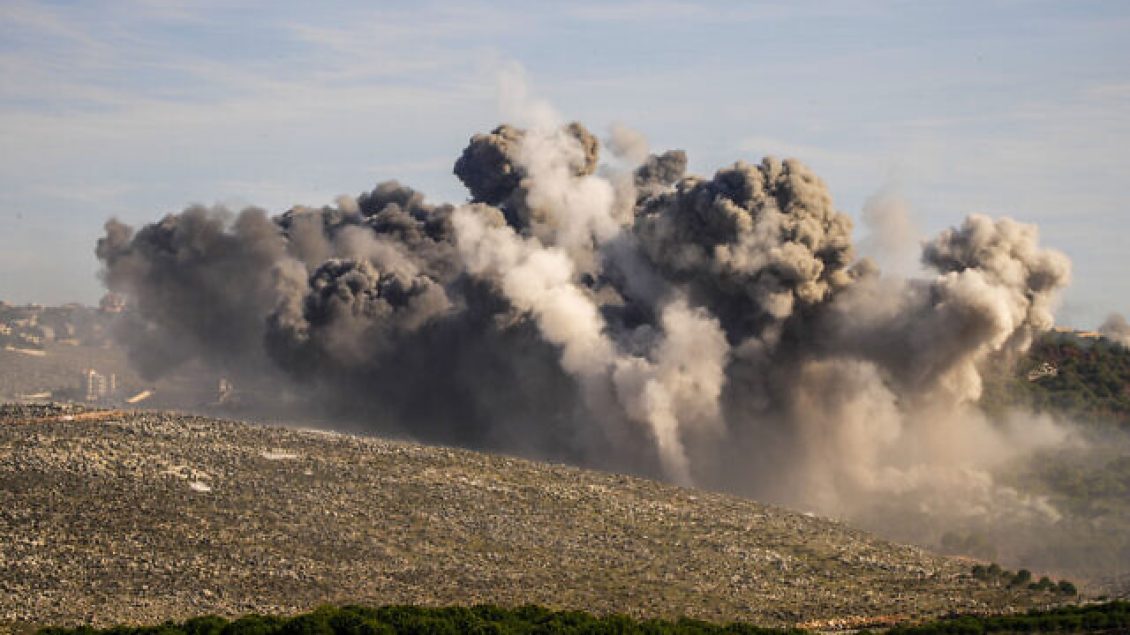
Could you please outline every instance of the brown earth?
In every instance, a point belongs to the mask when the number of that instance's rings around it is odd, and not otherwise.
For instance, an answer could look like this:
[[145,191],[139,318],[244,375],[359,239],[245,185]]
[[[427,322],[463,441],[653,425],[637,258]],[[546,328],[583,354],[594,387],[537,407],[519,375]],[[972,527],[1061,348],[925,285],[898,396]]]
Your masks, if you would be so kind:
[[1054,595],[991,586],[970,576],[970,563],[887,542],[833,521],[766,506],[744,499],[671,486],[643,479],[454,449],[319,432],[259,426],[161,412],[86,412],[63,407],[5,406],[0,413],[0,625],[22,630],[33,625],[147,623],[208,613],[232,616],[252,611],[290,613],[325,603],[524,604],[668,617],[687,615],[718,621],[742,620],[761,624],[857,627],[962,612],[1011,611],[1055,602]]

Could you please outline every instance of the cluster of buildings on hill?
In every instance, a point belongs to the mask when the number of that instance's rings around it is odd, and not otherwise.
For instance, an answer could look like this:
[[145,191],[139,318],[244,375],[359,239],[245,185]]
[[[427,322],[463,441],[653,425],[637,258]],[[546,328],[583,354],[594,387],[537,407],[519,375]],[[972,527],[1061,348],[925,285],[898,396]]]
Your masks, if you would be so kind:
[[[0,355],[19,360],[5,367],[0,361],[0,400],[85,402],[105,406],[140,406],[159,401],[164,405],[237,408],[245,406],[255,395],[237,388],[226,376],[207,378],[208,373],[188,378],[174,379],[171,388],[167,381],[158,395],[157,386],[142,384],[128,373],[117,355],[93,354],[87,350],[70,349],[65,347],[111,347],[114,325],[126,308],[120,296],[107,294],[97,307],[72,304],[49,306],[34,304],[18,305],[0,301]],[[36,369],[30,375],[26,369]]]
[[111,323],[114,317],[125,308],[119,298],[112,297],[104,300],[98,309],[73,303],[52,308],[37,304],[15,305],[0,301],[0,348],[31,350],[40,350],[54,343],[76,345],[101,345],[107,342]]
[[[54,358],[52,348],[71,346],[101,347],[109,345],[113,322],[124,309],[124,304],[117,297],[108,297],[96,308],[74,303],[60,306],[47,306],[36,304],[17,305],[0,301],[0,352],[8,351],[21,356]],[[6,382],[11,397],[29,400],[61,399],[65,400],[108,403],[118,399],[119,386],[117,374],[102,369],[75,367],[68,380],[55,369],[60,362],[56,361],[44,373],[44,377],[57,377],[58,385],[51,385],[50,379],[43,379],[45,385],[35,386],[18,380]],[[16,364],[22,371],[9,368],[11,372],[23,372],[32,367]],[[76,359],[82,359],[85,355],[81,354]]]

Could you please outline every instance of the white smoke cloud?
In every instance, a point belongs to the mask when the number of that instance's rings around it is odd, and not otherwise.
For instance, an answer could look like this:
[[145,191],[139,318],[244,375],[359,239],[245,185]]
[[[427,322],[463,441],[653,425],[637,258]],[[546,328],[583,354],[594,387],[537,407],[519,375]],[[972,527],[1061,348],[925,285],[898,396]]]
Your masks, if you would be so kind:
[[921,272],[917,262],[920,244],[925,238],[912,213],[909,202],[888,188],[867,199],[862,210],[862,220],[868,232],[860,242],[859,250],[861,254],[873,259],[885,273],[903,276],[917,275]]
[[1111,313],[1099,328],[1099,333],[1105,337],[1124,346],[1130,347],[1130,324],[1122,314],[1118,313]]

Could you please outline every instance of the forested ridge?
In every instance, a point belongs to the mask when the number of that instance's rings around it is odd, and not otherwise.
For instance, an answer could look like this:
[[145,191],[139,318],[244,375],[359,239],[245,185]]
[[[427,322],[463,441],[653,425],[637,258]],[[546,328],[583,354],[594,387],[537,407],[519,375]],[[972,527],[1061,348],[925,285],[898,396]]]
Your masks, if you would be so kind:
[[1083,423],[1113,424],[1125,427],[1130,425],[1130,348],[1105,338],[1087,337],[1067,332],[1051,332],[1039,338],[1026,355],[1012,369],[988,374],[982,403],[989,411],[999,411],[1011,407],[1024,407],[1035,411],[1063,415]]

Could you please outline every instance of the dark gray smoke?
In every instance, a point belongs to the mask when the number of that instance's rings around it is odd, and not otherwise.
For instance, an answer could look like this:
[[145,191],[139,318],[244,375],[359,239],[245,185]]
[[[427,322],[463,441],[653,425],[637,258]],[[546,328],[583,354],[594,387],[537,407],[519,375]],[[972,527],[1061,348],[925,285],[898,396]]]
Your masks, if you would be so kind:
[[986,419],[977,408],[983,367],[1026,351],[1034,335],[1052,326],[1051,307],[1070,274],[1065,256],[1040,247],[1034,226],[975,215],[923,245],[922,264],[933,273],[918,280],[883,275],[873,262],[854,256],[851,219],[836,209],[824,183],[796,159],[737,163],[707,178],[685,175],[687,159],[681,150],[646,156],[646,141],[622,128],[609,142],[620,163],[597,170],[599,143],[582,125],[571,124],[524,130],[505,125],[472,139],[454,169],[471,194],[469,204],[432,205],[422,194],[392,181],[322,208],[296,208],[277,216],[194,207],[136,231],[112,220],[97,248],[107,288],[131,298],[135,323],[125,342],[143,371],[156,374],[195,359],[233,374],[272,372],[284,377],[310,408],[373,431],[625,470],[754,495],[832,514],[855,517],[897,500],[929,518],[1056,518],[1057,509],[997,484],[991,474],[1002,463],[1063,440],[1063,430],[1047,420],[1019,427]]
[[104,265],[104,280],[108,288],[127,290],[142,322],[126,324],[121,333],[135,363],[144,374],[155,375],[197,356],[210,365],[252,367],[262,358],[263,315],[276,303],[273,269],[287,254],[287,242],[276,221],[268,218],[264,211],[250,208],[236,215],[221,208],[193,207],[136,231],[112,219],[106,225],[106,236],[98,241],[96,253]]
[[[633,228],[645,255],[665,278],[685,288],[693,304],[704,306],[721,319],[731,340],[736,343],[750,336],[776,335],[786,320],[795,313],[825,302],[852,280],[847,270],[853,259],[850,218],[835,210],[823,183],[798,161],[767,158],[757,167],[740,162],[717,173],[711,181],[689,177],[679,182],[675,191],[644,201]],[[653,173],[661,161],[657,159],[643,165],[646,174]]]
[[643,163],[635,171],[633,175],[633,183],[637,193],[637,204],[643,201],[657,196],[668,190],[681,180],[685,175],[687,164],[687,158],[685,152],[681,150],[669,150],[660,155],[648,155]]

